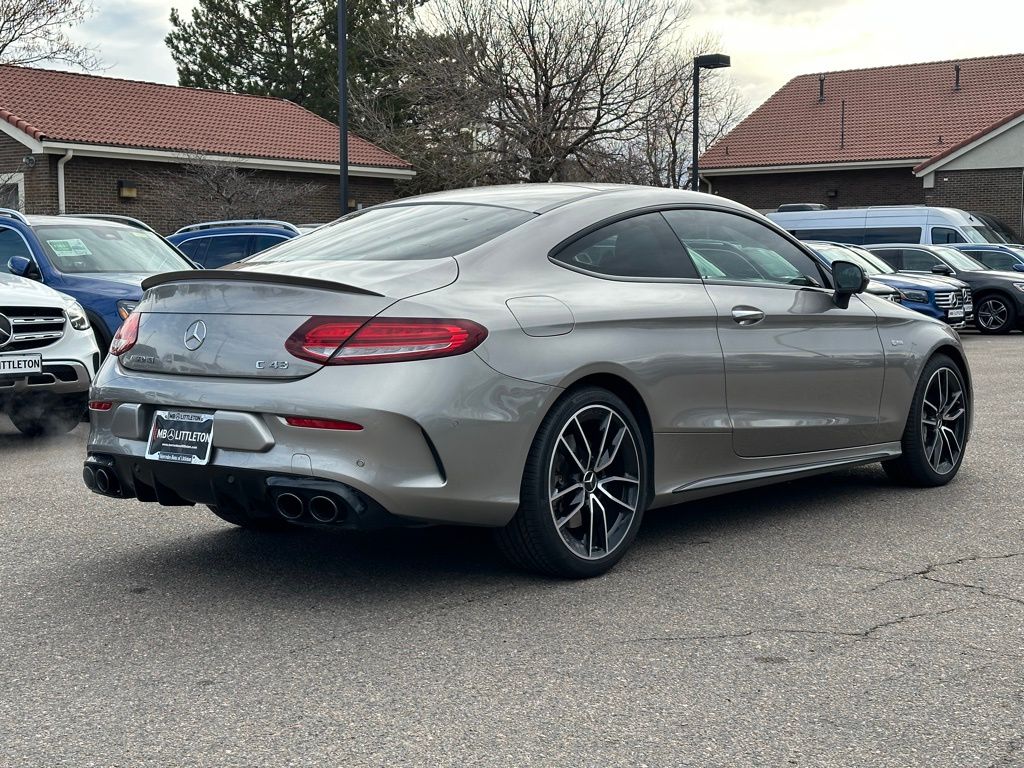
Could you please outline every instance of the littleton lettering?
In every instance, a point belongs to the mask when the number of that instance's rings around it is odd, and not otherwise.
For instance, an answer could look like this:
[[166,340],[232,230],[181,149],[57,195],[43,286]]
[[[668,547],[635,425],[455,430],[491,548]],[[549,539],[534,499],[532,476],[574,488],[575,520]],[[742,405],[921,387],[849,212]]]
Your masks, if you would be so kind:
[[210,434],[206,432],[203,432],[170,428],[157,428],[157,438],[162,441],[166,440],[181,441],[203,444],[209,442]]

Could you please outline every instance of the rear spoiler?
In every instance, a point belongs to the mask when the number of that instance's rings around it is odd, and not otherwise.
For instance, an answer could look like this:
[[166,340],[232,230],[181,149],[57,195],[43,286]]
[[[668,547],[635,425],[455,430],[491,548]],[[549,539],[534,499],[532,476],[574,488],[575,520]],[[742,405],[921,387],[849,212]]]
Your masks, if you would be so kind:
[[382,297],[382,294],[366,289],[337,282],[275,273],[266,273],[237,270],[200,270],[202,269],[170,272],[151,276],[142,281],[141,286],[144,291],[160,285],[176,282],[208,281],[206,280],[253,282],[306,287],[337,292],[350,293]]

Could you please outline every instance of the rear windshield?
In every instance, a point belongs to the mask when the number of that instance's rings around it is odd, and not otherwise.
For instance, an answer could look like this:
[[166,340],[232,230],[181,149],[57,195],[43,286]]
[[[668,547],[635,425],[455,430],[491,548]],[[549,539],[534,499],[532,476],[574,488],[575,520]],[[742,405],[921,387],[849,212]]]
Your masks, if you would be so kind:
[[246,263],[261,263],[303,261],[422,260],[456,256],[483,244],[533,218],[533,213],[497,207],[457,204],[421,204],[370,209],[352,214],[335,222],[248,259]]
[[42,225],[34,228],[46,254],[55,268],[62,273],[134,273],[153,274],[194,268],[177,251],[158,236],[148,231],[122,226],[97,224],[93,225]]

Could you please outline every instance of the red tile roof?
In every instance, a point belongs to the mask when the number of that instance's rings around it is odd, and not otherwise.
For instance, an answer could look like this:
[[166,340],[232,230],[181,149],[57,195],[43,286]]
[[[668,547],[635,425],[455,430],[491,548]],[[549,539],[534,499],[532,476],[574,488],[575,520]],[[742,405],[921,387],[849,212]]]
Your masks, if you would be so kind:
[[[0,117],[37,140],[43,140],[322,163],[339,163],[338,126],[287,100],[13,66],[0,66]],[[353,165],[409,169],[409,163],[350,132],[349,137],[349,163]]]
[[[825,164],[906,159],[910,165],[946,152],[969,138],[987,132],[1024,107],[1024,54],[1019,54],[824,73],[825,101],[819,102],[819,74],[801,75],[790,81],[712,147],[700,159],[701,170],[780,165]],[[961,66],[961,88],[955,91],[955,63]],[[845,122],[841,116],[845,100]]]

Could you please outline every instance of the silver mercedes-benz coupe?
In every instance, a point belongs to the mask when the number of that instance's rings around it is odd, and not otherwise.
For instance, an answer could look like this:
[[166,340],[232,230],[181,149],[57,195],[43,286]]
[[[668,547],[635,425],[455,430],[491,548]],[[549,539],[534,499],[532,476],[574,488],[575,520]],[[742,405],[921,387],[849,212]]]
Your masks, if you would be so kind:
[[504,553],[521,566],[559,576],[586,577],[605,572],[626,552],[647,509],[858,464],[881,462],[893,479],[918,486],[944,485],[958,472],[971,429],[972,382],[957,334],[946,325],[865,293],[866,278],[858,266],[837,260],[828,273],[797,240],[746,207],[717,197],[675,190],[612,185],[543,184],[470,189],[427,195],[368,208],[225,269],[164,274],[147,280],[144,299],[119,332],[92,390],[86,485],[100,494],[170,505],[203,504],[232,524],[271,531],[292,525],[357,527],[433,523],[491,526]]

